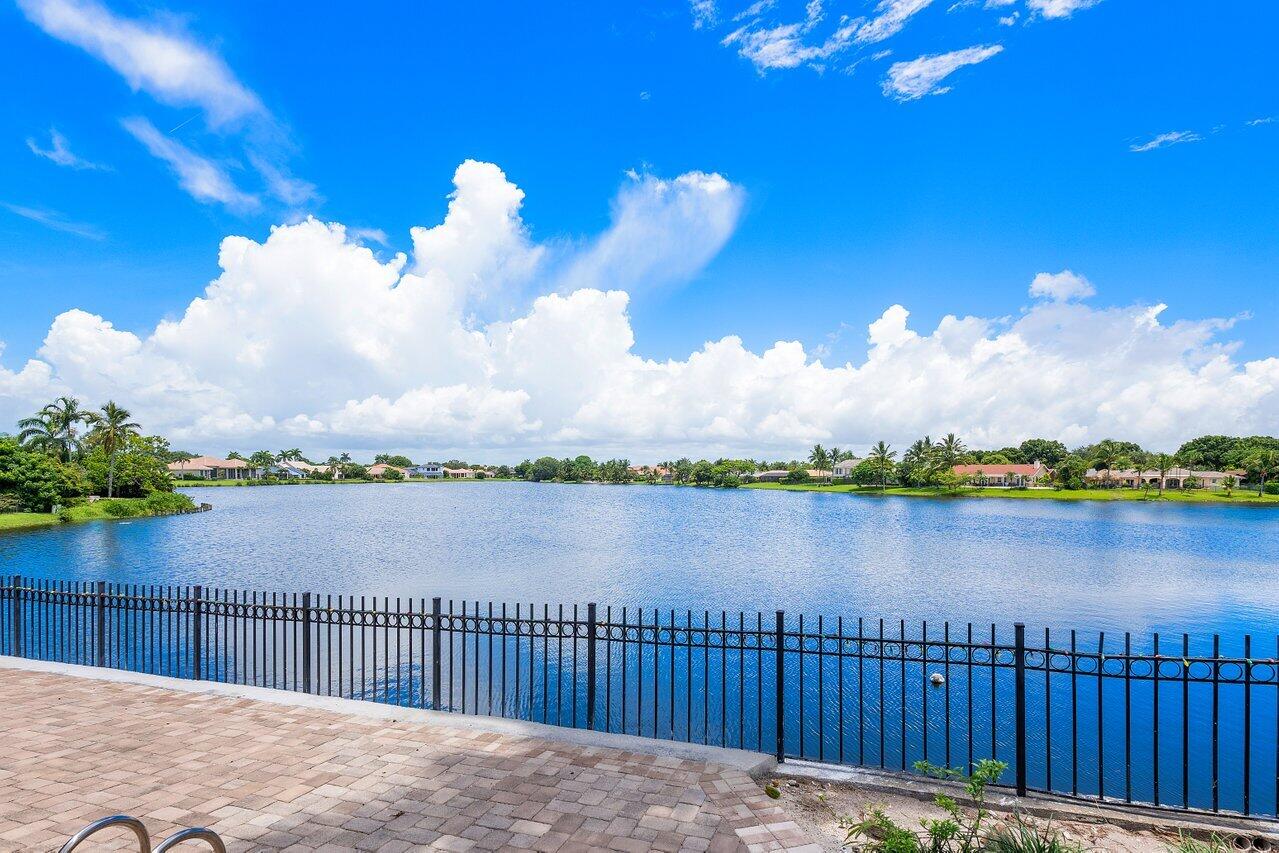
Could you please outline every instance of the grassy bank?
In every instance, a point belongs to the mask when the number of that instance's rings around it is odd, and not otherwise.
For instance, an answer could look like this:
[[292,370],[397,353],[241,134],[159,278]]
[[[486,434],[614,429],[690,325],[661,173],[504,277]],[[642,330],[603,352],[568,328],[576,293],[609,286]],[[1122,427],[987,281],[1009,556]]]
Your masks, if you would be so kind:
[[145,498],[117,498],[67,507],[60,514],[23,512],[11,513],[0,513],[0,531],[24,530],[52,526],[65,523],[147,517],[170,514],[181,510],[194,508],[196,504],[184,495],[158,493]]
[[1247,505],[1279,507],[1279,495],[1257,495],[1255,491],[1235,490],[1229,498],[1224,492],[1203,490],[1181,491],[1167,491],[1161,496],[1155,491],[1145,492],[1134,489],[1089,489],[1085,490],[1019,489],[993,487],[948,489],[892,487],[882,490],[877,487],[845,484],[818,484],[749,483],[742,488],[769,490],[850,493],[872,496],[889,495],[938,498],[992,498],[1034,500],[1080,501],[1126,501],[1130,502]]

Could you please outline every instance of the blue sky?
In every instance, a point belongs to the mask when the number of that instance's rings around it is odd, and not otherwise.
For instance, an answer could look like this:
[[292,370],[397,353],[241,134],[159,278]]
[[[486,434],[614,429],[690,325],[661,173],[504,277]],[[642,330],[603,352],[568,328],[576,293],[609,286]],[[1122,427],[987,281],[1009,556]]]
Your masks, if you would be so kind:
[[[1275,356],[1279,313],[1279,118],[1279,56],[1273,51],[1279,8],[1269,2],[1165,2],[1054,0],[826,2],[822,8],[782,2],[736,20],[749,4],[404,4],[302,16],[287,8],[232,2],[212,6],[25,1],[0,8],[0,71],[11,83],[0,125],[0,318],[1,364],[12,372],[36,357],[55,315],[77,308],[146,339],[160,319],[178,319],[218,274],[218,245],[229,234],[264,242],[272,225],[315,218],[386,234],[363,241],[383,261],[414,249],[408,230],[444,219],[455,168],[467,158],[495,164],[525,193],[519,214],[533,242],[586,246],[610,228],[619,191],[638,180],[717,172],[740,192],[740,207],[721,247],[695,268],[668,275],[635,274],[627,312],[636,356],[683,360],[706,343],[734,334],[752,354],[791,340],[831,365],[867,359],[867,327],[895,303],[910,310],[910,326],[927,336],[945,315],[1016,319],[1032,304],[1026,289],[1036,273],[1073,270],[1095,286],[1097,307],[1166,304],[1161,323],[1248,316],[1223,334],[1236,366]],[[208,59],[223,81],[151,79],[112,60],[94,27],[164,34]],[[207,161],[223,183],[199,199],[157,154],[173,143]],[[943,78],[908,79],[909,63],[973,49],[989,54]],[[483,314],[482,322],[516,319],[543,286]],[[69,13],[91,20],[72,36],[59,27]],[[407,445],[445,440],[425,434],[395,438]],[[476,436],[470,443],[495,447],[510,439]],[[746,425],[743,441],[773,440]],[[369,392],[400,394],[412,383]],[[901,13],[899,32],[883,20]]]

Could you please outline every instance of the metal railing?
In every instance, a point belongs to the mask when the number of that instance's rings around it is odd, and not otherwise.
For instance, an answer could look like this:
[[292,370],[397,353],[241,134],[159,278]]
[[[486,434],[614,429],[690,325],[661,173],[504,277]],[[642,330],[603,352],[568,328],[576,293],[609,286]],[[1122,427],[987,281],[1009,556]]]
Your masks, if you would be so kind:
[[[126,815],[113,815],[90,823],[74,835],[59,849],[59,853],[71,853],[90,837],[100,832],[117,827],[123,827],[132,832],[138,844],[139,853],[153,853],[149,836],[144,824],[136,818]],[[187,841],[203,841],[216,853],[226,853],[226,847],[217,832],[201,827],[180,830],[165,839],[154,849],[154,853],[163,853]]]
[[1008,763],[1016,792],[1038,791],[1119,802],[1275,817],[1279,791],[1279,639],[1264,649],[1242,636],[1238,654],[1224,654],[1218,636],[1201,648],[1186,635],[1154,637],[1139,649],[1131,637],[1043,632],[1041,642],[1030,642],[1024,627],[935,626],[757,613],[470,602],[47,580],[12,578],[0,585],[0,652],[32,658],[287,690],[762,751],[789,758],[903,770],[921,761],[962,769],[988,757]]

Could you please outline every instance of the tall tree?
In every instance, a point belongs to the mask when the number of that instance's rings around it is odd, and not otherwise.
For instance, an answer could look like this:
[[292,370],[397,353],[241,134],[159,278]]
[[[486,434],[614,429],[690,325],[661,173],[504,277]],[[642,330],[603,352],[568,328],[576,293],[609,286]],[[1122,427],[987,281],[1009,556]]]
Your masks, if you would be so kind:
[[1141,449],[1134,444],[1131,448],[1127,448],[1113,441],[1107,439],[1098,443],[1093,450],[1091,462],[1094,468],[1106,471],[1106,481],[1110,481],[1112,471],[1118,464],[1127,449],[1137,451]]
[[813,447],[808,458],[809,462],[820,471],[829,471],[831,466],[830,455],[822,445],[818,444]]
[[871,449],[868,458],[876,467],[879,472],[881,492],[886,488],[886,473],[888,467],[896,456],[896,451],[891,450],[891,446],[880,440]]
[[1245,467],[1258,475],[1258,497],[1263,495],[1267,479],[1279,472],[1279,452],[1272,450],[1258,450],[1248,457],[1245,462]]
[[948,469],[959,463],[960,459],[966,451],[965,444],[953,433],[948,433],[937,445],[937,450],[943,464]]
[[1163,496],[1165,480],[1168,472],[1174,465],[1175,461],[1174,457],[1166,453],[1159,453],[1152,456],[1151,463],[1157,471],[1159,476],[1158,491],[1159,495]]
[[79,402],[75,397],[63,396],[44,406],[36,416],[19,421],[18,426],[20,430],[19,438],[23,443],[39,447],[47,452],[53,451],[61,461],[69,461],[79,449],[78,427],[89,420],[90,413],[80,408]]
[[139,434],[140,425],[130,420],[132,416],[128,410],[118,406],[112,401],[108,401],[98,412],[88,414],[92,438],[99,443],[108,458],[108,498],[113,497],[116,454],[129,438]]

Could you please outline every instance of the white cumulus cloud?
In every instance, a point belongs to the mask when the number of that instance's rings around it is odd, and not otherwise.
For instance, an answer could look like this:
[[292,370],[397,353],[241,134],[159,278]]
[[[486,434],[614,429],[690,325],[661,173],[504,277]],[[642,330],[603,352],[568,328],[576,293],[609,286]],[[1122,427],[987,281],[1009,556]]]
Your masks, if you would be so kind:
[[1055,274],[1041,272],[1034,277],[1029,289],[1030,296],[1044,297],[1058,301],[1066,301],[1085,298],[1095,295],[1096,289],[1088,279],[1067,269]]
[[[865,352],[845,363],[827,363],[825,351],[788,340],[754,351],[733,335],[706,342],[683,358],[646,358],[629,319],[630,288],[694,279],[735,228],[743,191],[722,176],[695,172],[673,178],[630,177],[614,201],[612,221],[602,234],[580,241],[535,242],[521,215],[523,192],[495,165],[468,161],[459,167],[447,216],[436,226],[413,230],[413,253],[382,260],[342,225],[312,219],[274,228],[265,240],[227,236],[218,255],[219,274],[179,317],[145,332],[129,331],[82,309],[57,315],[35,357],[16,367],[0,366],[0,423],[12,423],[58,394],[71,393],[95,403],[110,398],[131,409],[148,430],[167,434],[178,446],[208,452],[298,444],[313,455],[394,448],[428,456],[459,450],[498,461],[581,450],[651,461],[672,453],[785,455],[818,441],[855,446],[954,431],[976,446],[1000,445],[1038,434],[1076,443],[1112,434],[1164,448],[1200,432],[1266,432],[1279,416],[1279,358],[1239,359],[1230,320],[1162,321],[1164,305],[1096,306],[1079,301],[1096,288],[1071,270],[1034,277],[1031,305],[1012,319],[947,315],[933,328],[914,328],[907,306],[891,305],[865,327]],[[476,318],[495,299],[510,300],[511,314],[490,321]]]

